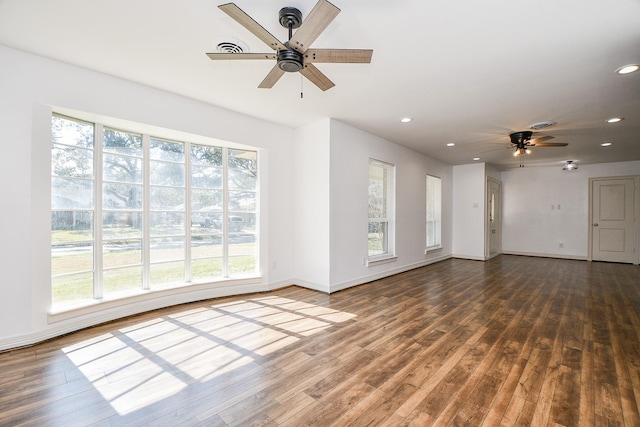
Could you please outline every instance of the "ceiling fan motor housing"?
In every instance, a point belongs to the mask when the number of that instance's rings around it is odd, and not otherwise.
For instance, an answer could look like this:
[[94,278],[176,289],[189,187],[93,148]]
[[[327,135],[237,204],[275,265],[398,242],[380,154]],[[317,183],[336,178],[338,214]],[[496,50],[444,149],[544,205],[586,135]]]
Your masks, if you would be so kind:
[[288,72],[297,72],[301,70],[304,66],[303,55],[296,51],[292,49],[278,51],[277,62],[278,67],[283,71]]
[[515,132],[510,134],[510,137],[512,144],[516,145],[519,147],[524,146],[531,139],[532,135],[532,131],[522,131],[520,132]]

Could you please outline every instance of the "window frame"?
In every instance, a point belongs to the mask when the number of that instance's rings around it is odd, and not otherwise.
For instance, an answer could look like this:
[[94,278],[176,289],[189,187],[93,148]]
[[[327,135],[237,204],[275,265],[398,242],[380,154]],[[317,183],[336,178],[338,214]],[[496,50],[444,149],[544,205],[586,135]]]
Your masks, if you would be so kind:
[[[367,233],[367,250],[366,265],[371,266],[394,261],[398,258],[395,255],[395,214],[396,202],[395,198],[396,166],[390,163],[372,158],[368,160],[368,210]],[[373,206],[371,199],[376,196],[372,192],[372,166],[382,170],[382,190],[384,197],[382,209],[384,213],[380,216],[376,216],[377,212],[372,211]],[[384,224],[383,231],[382,252],[372,254],[371,245],[371,230],[380,229],[377,225]]]
[[[145,125],[140,125],[141,130],[126,128],[84,119],[54,111],[50,115],[52,123],[55,117],[93,126],[93,139],[92,143],[93,165],[92,175],[89,179],[93,186],[91,214],[92,219],[91,240],[91,249],[93,261],[93,278],[90,282],[92,296],[57,300],[52,289],[51,296],[51,312],[61,312],[91,306],[101,302],[118,300],[151,292],[186,288],[190,286],[216,282],[233,282],[261,277],[260,258],[259,213],[260,215],[258,148],[233,144],[207,143],[204,138],[195,137],[191,140],[181,138],[177,139],[157,131],[149,131]],[[105,296],[103,275],[107,270],[103,264],[106,256],[103,245],[105,239],[103,215],[114,210],[103,206],[103,188],[114,180],[104,175],[104,156],[115,154],[104,147],[104,130],[109,130],[138,135],[142,138],[141,158],[142,168],[142,199],[139,211],[142,219],[141,234],[141,260],[142,282],[121,295],[111,294]],[[211,233],[219,233],[221,240],[221,254],[214,256],[221,259],[222,268],[221,273],[193,280],[190,263],[194,260],[191,252],[192,246],[191,202],[192,154],[191,149],[194,145],[221,149],[220,166],[222,179],[221,190],[223,194],[218,231],[212,229]],[[161,208],[152,207],[152,196],[155,189],[173,189],[182,190],[183,208],[175,213],[182,216],[182,224],[177,223],[176,234],[167,237],[183,239],[180,256],[171,260],[153,259],[151,244],[164,236],[153,232],[152,215],[159,213],[173,213],[172,209],[165,206]],[[243,192],[252,196],[249,208],[237,213],[229,203],[229,192],[233,191],[234,185],[227,181],[229,168],[243,168],[250,163],[244,171],[252,176]],[[182,183],[165,185],[152,182],[151,163],[165,166],[179,165],[182,169]],[[176,279],[169,283],[163,282],[164,277],[156,283],[150,283],[154,266],[183,262],[183,280]],[[181,161],[155,158],[151,150],[151,141],[181,144],[183,151]],[[231,249],[234,243],[229,237],[240,233],[254,236],[248,247],[244,242],[240,256],[240,268],[249,268],[234,274],[229,273],[234,255]],[[70,276],[88,273],[80,270],[54,274],[54,241],[50,239],[52,270],[49,275],[52,288],[55,281]],[[229,152],[247,154],[252,161],[238,160],[231,164]],[[230,226],[229,219],[238,215],[244,216],[244,221]],[[54,196],[53,179],[58,177],[52,169],[49,188]],[[73,210],[51,205],[51,212]],[[53,134],[50,144],[51,150],[62,143],[53,140]],[[51,224],[51,237],[57,229]],[[53,168],[55,159],[51,157],[49,161]]]
[[[426,199],[425,208],[425,251],[428,252],[442,249],[442,240],[441,236],[442,232],[442,178],[427,173],[425,181],[425,195]],[[430,230],[433,230],[434,235],[430,236]],[[432,188],[435,184],[438,188]],[[435,206],[430,204],[435,202]],[[433,196],[430,192],[434,192]]]

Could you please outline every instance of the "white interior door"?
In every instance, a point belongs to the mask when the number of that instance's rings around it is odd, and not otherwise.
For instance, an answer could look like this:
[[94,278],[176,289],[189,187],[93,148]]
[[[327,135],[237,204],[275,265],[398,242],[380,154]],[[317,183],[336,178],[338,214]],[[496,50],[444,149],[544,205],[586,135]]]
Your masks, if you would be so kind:
[[486,240],[486,249],[487,259],[491,258],[501,253],[501,182],[491,178],[488,178],[487,183],[487,209]]
[[636,228],[634,209],[636,205],[635,196],[635,177],[623,177],[621,178],[607,178],[591,180],[592,201],[591,212],[591,232],[592,260],[597,261],[626,262],[631,263],[635,262]]

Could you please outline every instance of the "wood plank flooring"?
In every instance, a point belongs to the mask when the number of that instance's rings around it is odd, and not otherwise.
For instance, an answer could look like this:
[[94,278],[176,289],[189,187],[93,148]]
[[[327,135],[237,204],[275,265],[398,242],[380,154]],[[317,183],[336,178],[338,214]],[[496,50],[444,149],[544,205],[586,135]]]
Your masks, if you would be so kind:
[[211,300],[154,311],[82,331],[27,348],[0,353],[0,426],[399,426],[640,426],[640,266],[502,255],[487,262],[452,259],[330,295],[293,287],[272,292]]

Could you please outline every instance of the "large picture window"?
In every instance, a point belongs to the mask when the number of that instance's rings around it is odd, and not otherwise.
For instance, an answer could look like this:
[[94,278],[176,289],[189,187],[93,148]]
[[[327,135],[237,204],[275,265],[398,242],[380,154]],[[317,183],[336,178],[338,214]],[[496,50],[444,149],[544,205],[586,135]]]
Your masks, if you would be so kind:
[[393,224],[394,210],[394,182],[395,168],[393,165],[376,160],[370,159],[369,164],[368,207],[368,256],[370,261],[373,260],[393,256],[394,254],[394,228]]
[[426,249],[435,249],[441,247],[441,179],[435,176],[427,175],[426,178]]
[[257,183],[257,151],[194,144],[188,141],[173,141],[146,134],[116,129],[55,114],[52,118],[51,195],[51,239],[52,305],[55,309],[88,304],[104,298],[113,299],[145,291],[225,279],[255,276],[258,272],[256,218],[258,210]]

